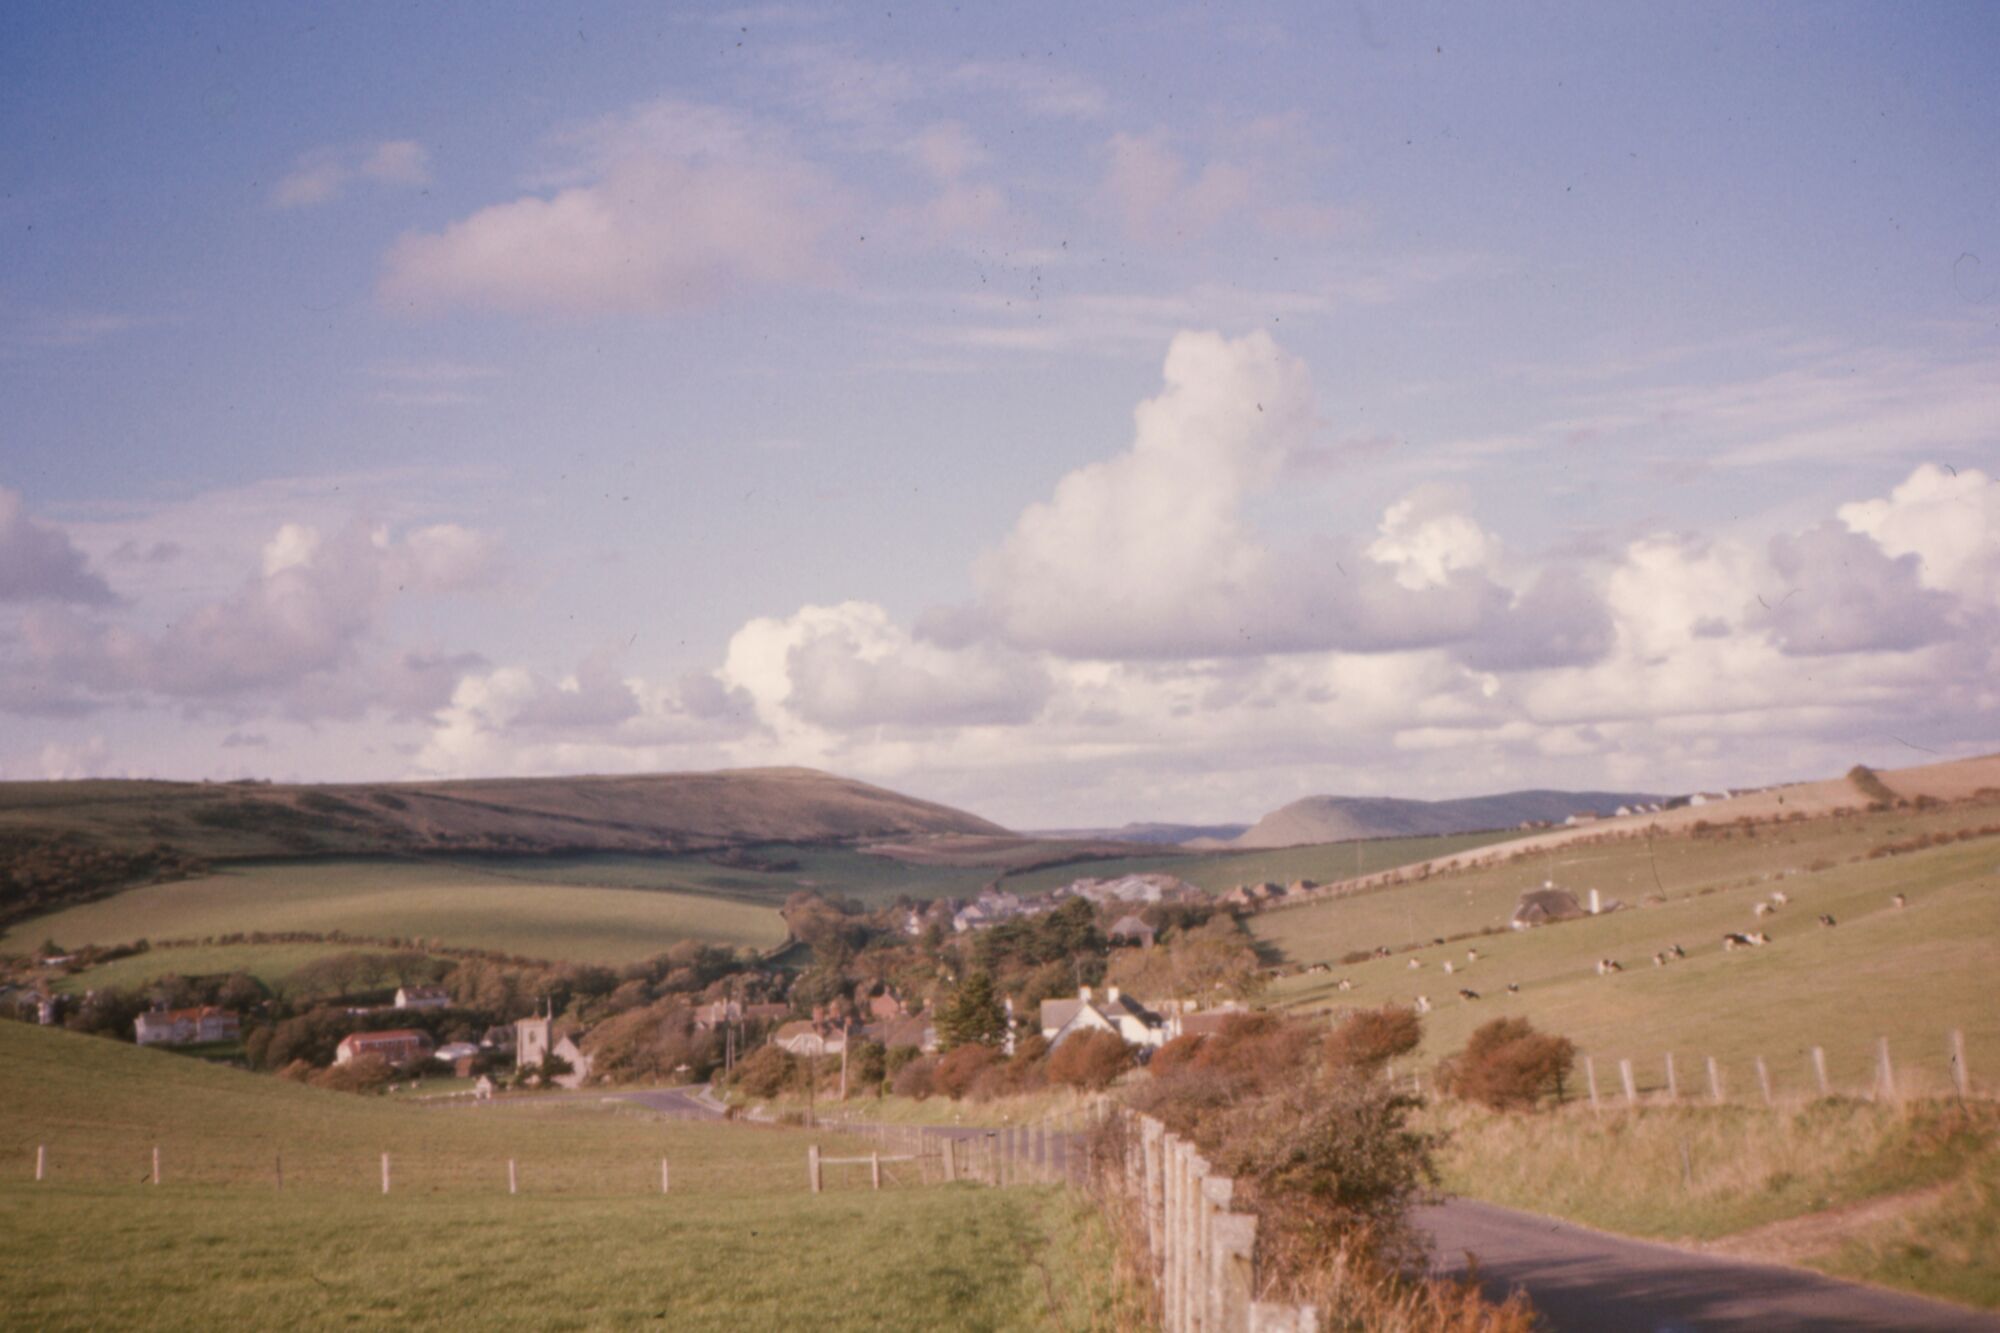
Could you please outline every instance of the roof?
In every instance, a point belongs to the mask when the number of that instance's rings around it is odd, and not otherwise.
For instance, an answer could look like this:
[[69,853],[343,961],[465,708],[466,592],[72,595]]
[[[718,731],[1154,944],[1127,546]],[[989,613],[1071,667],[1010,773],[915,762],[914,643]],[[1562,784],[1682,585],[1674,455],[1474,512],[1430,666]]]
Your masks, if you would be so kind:
[[399,988],[401,993],[412,998],[435,999],[449,999],[448,991],[443,986],[406,986]]
[[380,1044],[396,1044],[414,1041],[429,1044],[431,1039],[427,1032],[410,1029],[390,1030],[352,1033],[343,1039],[343,1044],[351,1043],[357,1046]]
[[1112,936],[1148,934],[1154,933],[1154,928],[1134,913],[1122,917],[1110,927],[1108,934]]

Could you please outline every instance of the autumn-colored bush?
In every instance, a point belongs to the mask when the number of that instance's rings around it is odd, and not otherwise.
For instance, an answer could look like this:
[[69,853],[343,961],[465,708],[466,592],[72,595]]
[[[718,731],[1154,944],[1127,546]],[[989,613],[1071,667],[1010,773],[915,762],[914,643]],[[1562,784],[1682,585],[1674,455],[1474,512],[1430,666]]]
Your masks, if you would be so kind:
[[1091,1090],[1103,1090],[1133,1065],[1135,1054],[1134,1050],[1115,1034],[1107,1031],[1088,1031],[1071,1036],[1050,1054],[1046,1065],[1050,1082]]
[[892,1075],[891,1090],[895,1095],[923,1101],[935,1092],[934,1076],[939,1060],[937,1056],[921,1056],[906,1063]]
[[1197,1034],[1188,1034],[1171,1039],[1156,1050],[1147,1067],[1156,1079],[1169,1078],[1193,1066],[1205,1037]]
[[1422,1040],[1421,1020],[1412,1008],[1386,1005],[1380,1009],[1359,1011],[1349,1016],[1329,1035],[1324,1044],[1324,1056],[1331,1067],[1370,1073],[1380,1071],[1391,1060],[1415,1050]]
[[395,1068],[380,1054],[368,1053],[356,1057],[346,1064],[336,1064],[313,1072],[304,1080],[312,1086],[329,1090],[362,1093],[376,1092],[388,1084],[395,1075]]
[[988,1065],[974,1079],[969,1094],[976,1100],[987,1100],[998,1097],[1019,1095],[1040,1090],[1048,1084],[1046,1058],[1049,1051],[1049,1042],[1038,1033],[1018,1042],[1013,1056]]
[[1446,1093],[1499,1110],[1532,1108],[1545,1097],[1560,1097],[1575,1060],[1575,1046],[1566,1038],[1537,1032],[1524,1018],[1503,1018],[1491,1021],[1474,1031],[1464,1050],[1440,1064],[1437,1082]]
[[793,1083],[797,1063],[791,1055],[780,1047],[768,1044],[758,1048],[736,1064],[730,1081],[751,1097],[766,1099],[776,1097]]
[[976,1044],[966,1044],[954,1048],[940,1057],[932,1076],[933,1090],[956,1101],[964,1098],[984,1071],[1002,1060],[1001,1053],[992,1047]]

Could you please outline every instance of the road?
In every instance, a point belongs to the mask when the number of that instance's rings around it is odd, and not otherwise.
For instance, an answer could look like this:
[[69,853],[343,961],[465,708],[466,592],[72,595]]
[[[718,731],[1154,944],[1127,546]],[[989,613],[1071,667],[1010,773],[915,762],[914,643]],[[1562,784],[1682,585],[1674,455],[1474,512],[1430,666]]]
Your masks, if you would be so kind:
[[636,1103],[656,1112],[677,1118],[710,1120],[722,1118],[720,1112],[702,1100],[690,1089],[660,1089],[617,1094],[606,1098]]
[[1496,1296],[1523,1287],[1553,1329],[1658,1331],[1807,1329],[1846,1333],[1877,1330],[2000,1333],[2000,1318],[1929,1300],[1858,1285],[1791,1268],[1712,1256],[1606,1233],[1563,1221],[1465,1199],[1417,1211],[1416,1222],[1434,1238],[1436,1271],[1464,1275],[1466,1250],[1474,1253],[1482,1283]]

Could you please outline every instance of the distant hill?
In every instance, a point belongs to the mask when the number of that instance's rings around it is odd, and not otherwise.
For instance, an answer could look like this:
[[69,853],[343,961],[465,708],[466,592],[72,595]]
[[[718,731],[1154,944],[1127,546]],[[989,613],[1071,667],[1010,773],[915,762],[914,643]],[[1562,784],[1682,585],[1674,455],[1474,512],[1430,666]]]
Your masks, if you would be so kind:
[[1265,816],[1229,845],[1240,848],[1269,848],[1382,837],[1430,836],[1517,827],[1525,822],[1560,822],[1575,813],[1611,814],[1621,806],[1659,800],[1655,796],[1631,793],[1531,790],[1480,797],[1438,801],[1372,797],[1317,796],[1304,798]]
[[1251,827],[1246,824],[1186,824],[1145,822],[1126,824],[1116,828],[1095,828],[1038,831],[1034,836],[1058,840],[1121,842],[1152,846],[1170,846],[1193,843],[1226,843],[1242,835]]
[[574,851],[685,852],[769,842],[823,843],[942,834],[1003,835],[1001,827],[959,810],[814,770],[781,768],[632,776],[593,776],[342,785],[224,784],[113,780],[0,783],[0,921],[135,881],[183,875],[204,864],[240,859],[446,852],[503,855]]

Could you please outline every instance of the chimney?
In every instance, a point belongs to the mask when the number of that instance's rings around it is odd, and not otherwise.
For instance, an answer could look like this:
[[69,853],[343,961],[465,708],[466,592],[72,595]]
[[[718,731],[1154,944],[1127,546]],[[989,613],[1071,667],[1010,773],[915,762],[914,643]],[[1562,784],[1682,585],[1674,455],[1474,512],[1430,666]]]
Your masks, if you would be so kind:
[[1600,891],[1596,888],[1592,888],[1589,892],[1589,910],[1592,915],[1600,914],[1602,909]]
[[1119,987],[1114,985],[1107,988],[1107,1000],[1111,1003],[1117,1003],[1120,999],[1121,991]]
[[1093,991],[1091,986],[1084,985],[1079,987],[1079,999],[1085,1002],[1090,1002],[1093,998]]

